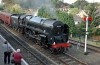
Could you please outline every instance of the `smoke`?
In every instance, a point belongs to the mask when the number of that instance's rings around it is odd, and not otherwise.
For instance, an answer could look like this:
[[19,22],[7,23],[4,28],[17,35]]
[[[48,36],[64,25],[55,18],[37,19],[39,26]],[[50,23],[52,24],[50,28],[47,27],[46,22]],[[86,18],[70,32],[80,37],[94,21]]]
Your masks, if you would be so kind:
[[[46,6],[48,9],[47,12],[52,15],[54,17],[56,18],[56,10],[55,7],[51,1],[51,0],[34,0],[34,6],[35,8],[33,10],[36,8],[36,12],[39,8],[41,8],[41,6]],[[37,12],[36,13],[37,13]]]
[[[42,7],[40,6],[45,6],[51,9],[48,10],[48,14],[49,12],[52,16],[56,17],[56,11],[55,7],[51,1],[52,0],[24,0],[22,1],[20,0],[15,1],[19,4],[21,4],[19,5],[26,9],[32,9],[30,12],[33,14],[34,11],[35,16],[36,14],[38,9]],[[52,11],[49,11],[50,10]],[[36,12],[36,13],[35,14],[35,12]],[[33,10],[33,11],[32,11],[32,10]]]

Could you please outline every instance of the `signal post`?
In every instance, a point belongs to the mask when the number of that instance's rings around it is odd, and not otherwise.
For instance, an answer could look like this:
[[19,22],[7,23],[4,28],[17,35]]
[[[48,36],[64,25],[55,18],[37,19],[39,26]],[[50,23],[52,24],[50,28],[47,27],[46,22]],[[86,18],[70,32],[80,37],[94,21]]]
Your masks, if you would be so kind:
[[88,29],[88,22],[92,20],[92,18],[88,16],[85,18],[84,17],[84,21],[86,21],[86,27],[85,40],[85,45],[84,50],[84,54],[87,55],[88,53],[86,49],[87,49],[87,41]]

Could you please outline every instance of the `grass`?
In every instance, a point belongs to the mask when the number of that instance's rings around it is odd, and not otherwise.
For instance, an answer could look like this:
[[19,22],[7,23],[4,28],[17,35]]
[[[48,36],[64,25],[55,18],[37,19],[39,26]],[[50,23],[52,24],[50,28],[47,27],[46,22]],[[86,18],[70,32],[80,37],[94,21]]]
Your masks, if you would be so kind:
[[93,41],[88,41],[87,43],[94,46],[100,47],[100,41],[94,42],[96,41],[91,42]]
[[[100,47],[100,41],[95,41],[87,40],[87,44],[89,44],[95,46]],[[79,41],[79,38],[70,38],[73,40]],[[85,39],[81,39],[81,42],[85,43]]]

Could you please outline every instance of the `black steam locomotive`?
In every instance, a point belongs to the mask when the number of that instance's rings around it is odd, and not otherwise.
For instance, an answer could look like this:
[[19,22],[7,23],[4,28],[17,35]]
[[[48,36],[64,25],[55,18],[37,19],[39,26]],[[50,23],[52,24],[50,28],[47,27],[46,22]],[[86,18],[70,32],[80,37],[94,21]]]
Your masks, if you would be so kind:
[[7,23],[7,20],[3,20],[2,17],[1,13],[2,14],[5,16],[9,16],[10,17],[8,21],[10,20],[9,26],[10,25],[11,26],[20,32],[24,34],[27,38],[31,39],[42,47],[47,48],[49,48],[51,53],[58,52],[64,52],[64,49],[68,48],[69,46],[70,48],[70,43],[68,42],[68,38],[69,28],[67,24],[62,23],[62,22],[55,19],[51,19],[39,17],[34,16],[30,15],[13,14],[8,15],[1,12],[0,13],[0,19]]

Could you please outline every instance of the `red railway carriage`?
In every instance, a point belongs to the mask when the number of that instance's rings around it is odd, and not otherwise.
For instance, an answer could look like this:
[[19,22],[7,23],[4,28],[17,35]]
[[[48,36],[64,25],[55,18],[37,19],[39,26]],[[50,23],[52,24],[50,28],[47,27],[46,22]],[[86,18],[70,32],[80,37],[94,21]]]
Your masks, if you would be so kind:
[[0,13],[0,18],[4,23],[11,24],[10,19],[12,18],[10,18],[12,14],[11,13],[1,12]]

